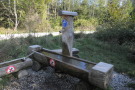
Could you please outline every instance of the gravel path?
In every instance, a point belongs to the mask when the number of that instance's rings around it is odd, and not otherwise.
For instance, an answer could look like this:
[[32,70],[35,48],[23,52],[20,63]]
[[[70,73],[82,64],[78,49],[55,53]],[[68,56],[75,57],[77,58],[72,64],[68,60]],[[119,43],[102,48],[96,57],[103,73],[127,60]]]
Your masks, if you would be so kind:
[[[4,90],[96,90],[94,89],[96,88],[92,86],[87,83],[86,83],[82,81],[80,81],[80,79],[70,76],[66,74],[55,73],[53,69],[51,67],[47,67],[46,69],[41,70],[37,72],[33,71],[30,69],[28,69],[29,75],[28,75],[24,77],[19,79],[15,78],[12,78],[10,83],[6,86]],[[135,79],[132,79],[125,75],[124,75],[114,72],[113,77],[111,84],[111,85],[113,89],[114,90],[135,90],[133,89],[125,86],[129,83],[133,83],[131,82],[135,83]],[[97,90],[99,90],[99,89],[95,89]]]
[[88,84],[84,82],[80,82],[80,79],[70,76],[66,74],[64,74],[54,73],[54,69],[50,68],[52,67],[48,67],[44,70],[41,70],[37,72],[33,71],[30,69],[28,70],[29,74],[28,76],[23,77],[19,79],[15,78],[13,78],[9,84],[3,89],[5,90],[90,90],[90,88]]
[[112,79],[111,85],[113,88],[113,90],[135,90],[132,88],[127,87],[127,84],[130,83],[135,83],[135,78],[132,78],[132,79],[126,75],[122,74],[121,74],[114,72]]
[[[29,35],[37,37],[40,37],[51,34],[54,36],[57,36],[61,34],[58,32],[49,32],[47,33],[43,32],[41,33],[29,33],[15,34],[0,34],[0,40],[10,39],[11,38],[15,38],[24,37],[25,38],[29,36]],[[84,34],[94,33],[96,31],[83,31]],[[81,33],[81,31],[76,31],[73,33]]]

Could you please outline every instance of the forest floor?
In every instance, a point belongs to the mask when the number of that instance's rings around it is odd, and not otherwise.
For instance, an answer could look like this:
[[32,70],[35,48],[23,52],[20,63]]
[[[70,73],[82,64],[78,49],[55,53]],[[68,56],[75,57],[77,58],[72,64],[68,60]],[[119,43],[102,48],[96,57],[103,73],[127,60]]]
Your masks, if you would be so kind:
[[[26,76],[20,78],[16,78],[13,76],[12,76],[6,86],[0,89],[7,90],[102,90],[102,89],[95,87],[79,79],[66,74],[57,73],[56,74],[54,69],[50,67],[47,67],[37,72],[34,71],[30,69],[27,70],[29,74]],[[129,83],[135,83],[135,78],[130,78],[126,75],[124,75],[114,72],[111,83],[110,84],[108,89],[106,90],[134,90],[133,88],[129,87],[128,86]]]

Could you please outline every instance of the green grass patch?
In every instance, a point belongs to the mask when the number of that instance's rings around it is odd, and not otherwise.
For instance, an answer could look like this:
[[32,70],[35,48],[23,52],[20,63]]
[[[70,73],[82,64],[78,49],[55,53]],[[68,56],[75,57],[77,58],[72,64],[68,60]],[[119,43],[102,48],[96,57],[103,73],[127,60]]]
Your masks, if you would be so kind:
[[40,45],[46,48],[51,49],[60,48],[61,46],[61,38],[60,36],[54,37],[51,35],[47,35],[49,36],[37,37],[30,36],[26,38],[12,38],[8,40],[6,40],[0,41],[0,48],[1,46],[0,51],[0,62],[6,61],[9,60],[18,58],[23,57],[24,57],[28,54],[27,53],[28,46],[33,45]]
[[75,44],[75,48],[76,46],[80,51],[79,56],[80,54],[80,57],[88,60],[94,62],[98,63],[99,62],[104,62],[109,63],[114,65],[115,71],[122,72],[120,73],[125,73],[130,75],[135,76],[135,73],[133,73],[135,69],[135,64],[129,61],[127,57],[127,56],[130,51],[128,48],[123,47],[119,45],[110,44],[103,42],[91,37],[86,37],[78,39],[77,39]]
[[4,90],[4,86],[8,84],[9,81],[12,76],[13,75],[9,75],[5,76],[1,78],[3,80],[0,80],[0,90]]

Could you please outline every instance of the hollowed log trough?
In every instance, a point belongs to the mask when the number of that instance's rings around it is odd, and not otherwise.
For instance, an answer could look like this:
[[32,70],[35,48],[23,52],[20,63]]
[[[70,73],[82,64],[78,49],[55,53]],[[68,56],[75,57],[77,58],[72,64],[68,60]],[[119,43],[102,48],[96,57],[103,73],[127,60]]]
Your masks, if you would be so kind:
[[[34,52],[31,57],[34,60],[45,66],[50,66],[56,69],[56,70],[60,70],[62,72],[66,73],[75,77],[77,77],[96,86],[104,89],[107,88],[110,81],[112,77],[113,69],[113,65],[111,64],[106,63],[102,62],[96,63],[98,64],[89,61],[87,60],[82,59],[74,57],[66,56],[59,53],[58,54],[56,49],[56,51],[54,50],[50,50],[43,48],[42,48],[39,46],[30,46],[29,48],[29,52]],[[36,66],[35,64],[34,66]]]

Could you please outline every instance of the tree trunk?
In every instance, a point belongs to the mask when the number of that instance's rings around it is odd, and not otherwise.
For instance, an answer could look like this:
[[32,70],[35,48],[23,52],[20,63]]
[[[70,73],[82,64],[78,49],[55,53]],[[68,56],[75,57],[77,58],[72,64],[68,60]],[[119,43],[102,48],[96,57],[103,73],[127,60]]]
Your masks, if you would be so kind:
[[15,23],[14,30],[17,30],[18,24],[18,19],[16,7],[16,0],[14,0],[14,11],[15,19]]

